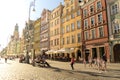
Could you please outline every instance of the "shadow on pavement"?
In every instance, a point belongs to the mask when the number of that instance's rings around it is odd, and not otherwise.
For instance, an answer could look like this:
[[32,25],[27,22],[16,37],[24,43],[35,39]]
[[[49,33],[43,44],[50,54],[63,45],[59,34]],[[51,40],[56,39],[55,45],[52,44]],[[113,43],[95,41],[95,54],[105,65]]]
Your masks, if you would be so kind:
[[[74,70],[66,70],[66,69],[57,68],[57,67],[51,67],[47,69],[52,69],[53,71],[55,71],[55,72],[61,72],[64,71],[70,73],[70,74],[74,74],[74,73],[82,73],[82,74],[87,74],[88,75],[96,77],[117,78],[120,79],[120,76],[118,76],[118,75],[120,75],[120,71],[119,70],[116,70],[116,71],[118,71],[117,73],[114,74],[114,73],[111,75],[111,74],[109,74],[109,72],[103,72],[103,73],[99,73],[99,72],[90,72],[90,71],[74,71]],[[115,71],[115,70],[110,70],[110,72],[112,72]],[[117,74],[117,76],[115,74]],[[118,73],[118,74],[117,73]]]

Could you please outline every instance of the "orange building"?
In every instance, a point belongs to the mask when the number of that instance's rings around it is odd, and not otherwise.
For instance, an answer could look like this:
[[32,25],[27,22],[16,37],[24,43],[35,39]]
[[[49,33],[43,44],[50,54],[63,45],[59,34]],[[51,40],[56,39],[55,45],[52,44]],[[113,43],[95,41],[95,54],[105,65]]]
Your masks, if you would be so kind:
[[74,50],[74,54],[73,55],[77,58],[75,59],[79,59],[79,57],[82,57],[82,53],[81,52],[82,50],[81,31],[82,33],[81,28],[81,9],[80,9],[78,0],[64,0],[64,7],[62,16],[62,20],[61,35],[61,48],[67,49],[71,51],[69,52],[70,54],[72,49],[72,53]]
[[37,18],[39,19],[35,20],[34,25],[33,23],[34,27],[34,37],[33,35],[34,39],[33,41],[34,41],[33,47],[35,55],[39,55],[40,53],[40,28],[41,22],[41,18]]
[[55,50],[61,49],[60,48],[60,33],[61,23],[61,19],[63,8],[63,6],[60,2],[60,5],[51,11],[50,24],[50,49]]

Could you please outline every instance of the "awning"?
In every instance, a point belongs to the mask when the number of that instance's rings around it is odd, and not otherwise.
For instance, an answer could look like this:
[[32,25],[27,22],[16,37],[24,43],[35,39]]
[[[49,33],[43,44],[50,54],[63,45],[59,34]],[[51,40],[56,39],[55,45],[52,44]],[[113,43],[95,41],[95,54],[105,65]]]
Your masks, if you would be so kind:
[[41,51],[49,49],[47,48],[41,48]]
[[62,48],[59,50],[56,51],[59,53],[70,53],[70,49],[68,48]]
[[55,50],[49,50],[44,53],[48,54],[51,54],[55,52]]

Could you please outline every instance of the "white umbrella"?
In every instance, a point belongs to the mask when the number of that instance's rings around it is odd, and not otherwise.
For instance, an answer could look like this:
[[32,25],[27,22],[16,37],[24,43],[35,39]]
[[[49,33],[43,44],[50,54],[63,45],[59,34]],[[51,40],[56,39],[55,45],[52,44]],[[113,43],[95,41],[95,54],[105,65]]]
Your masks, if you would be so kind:
[[44,52],[47,54],[55,53],[54,52],[54,50],[50,50],[48,51]]
[[63,48],[59,50],[58,49],[58,53],[70,53],[70,49],[68,48]]

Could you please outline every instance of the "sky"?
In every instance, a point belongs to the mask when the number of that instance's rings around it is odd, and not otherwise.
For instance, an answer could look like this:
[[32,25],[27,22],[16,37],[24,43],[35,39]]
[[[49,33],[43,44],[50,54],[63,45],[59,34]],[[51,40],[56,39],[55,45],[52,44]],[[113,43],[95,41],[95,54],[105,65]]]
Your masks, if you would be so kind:
[[[28,21],[29,9],[30,3],[34,1],[34,0],[1,0],[0,3],[0,50],[1,50],[7,46],[7,45],[10,40],[10,36],[13,35],[14,28],[16,24],[17,23],[19,27],[19,32],[21,36],[22,32],[22,31],[25,26],[25,22]],[[33,7],[32,5],[30,13],[30,19],[34,20],[38,19],[41,15],[43,9],[45,8],[51,10],[52,10],[57,7],[60,3],[61,1],[63,5],[64,4],[63,1],[65,0],[35,0],[35,8],[35,12],[32,11]]]

